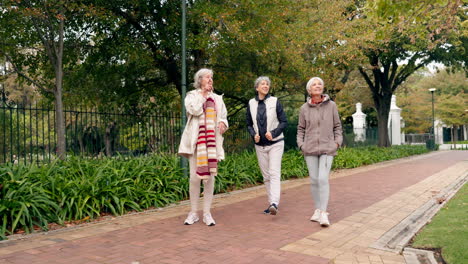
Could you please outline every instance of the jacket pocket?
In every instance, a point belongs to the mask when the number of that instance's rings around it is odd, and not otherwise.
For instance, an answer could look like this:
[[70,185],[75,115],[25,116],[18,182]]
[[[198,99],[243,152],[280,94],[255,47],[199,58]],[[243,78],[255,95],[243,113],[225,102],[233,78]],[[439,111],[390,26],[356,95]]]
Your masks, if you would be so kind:
[[330,140],[328,144],[328,149],[329,149],[327,153],[328,154],[334,153],[337,149],[337,146],[334,140]]
[[310,145],[309,138],[307,135],[308,134],[304,135],[304,139],[301,146],[300,145],[300,150],[304,153],[305,151],[305,147],[306,149],[309,143]]

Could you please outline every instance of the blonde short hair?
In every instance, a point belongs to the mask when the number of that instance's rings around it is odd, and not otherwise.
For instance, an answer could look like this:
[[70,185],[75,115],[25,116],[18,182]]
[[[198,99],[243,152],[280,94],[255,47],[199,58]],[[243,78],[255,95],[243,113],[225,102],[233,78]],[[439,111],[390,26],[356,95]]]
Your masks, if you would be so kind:
[[312,85],[312,84],[315,80],[319,80],[322,84],[324,87],[324,82],[321,78],[317,77],[312,77],[307,83],[306,88],[307,92],[311,93],[310,92],[310,88]]
[[202,68],[195,73],[194,78],[194,82],[193,86],[197,89],[201,88],[201,78],[206,75],[210,75],[213,76],[213,70],[206,68]]

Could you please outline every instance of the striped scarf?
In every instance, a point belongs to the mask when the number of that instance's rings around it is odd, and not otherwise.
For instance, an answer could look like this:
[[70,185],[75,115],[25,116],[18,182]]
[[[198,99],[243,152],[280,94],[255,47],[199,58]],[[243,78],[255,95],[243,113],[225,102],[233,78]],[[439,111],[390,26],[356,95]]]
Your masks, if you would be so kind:
[[203,180],[207,180],[211,177],[217,175],[217,161],[216,144],[215,135],[216,115],[215,102],[210,96],[206,101],[203,106],[203,113],[199,119],[199,131],[197,145],[197,168],[196,172],[198,177]]

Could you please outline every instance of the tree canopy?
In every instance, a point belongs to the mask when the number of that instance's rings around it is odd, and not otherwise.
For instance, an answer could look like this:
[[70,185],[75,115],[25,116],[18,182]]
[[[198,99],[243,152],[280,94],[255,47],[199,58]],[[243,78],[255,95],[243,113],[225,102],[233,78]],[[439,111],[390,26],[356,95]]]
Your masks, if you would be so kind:
[[402,109],[402,115],[405,121],[405,129],[407,133],[429,133],[432,126],[431,94],[429,88],[437,88],[434,93],[435,107],[435,117],[443,122],[446,126],[458,126],[468,123],[468,114],[465,112],[468,99],[467,94],[468,87],[467,84],[468,79],[463,71],[452,72],[445,70],[435,73],[431,73],[427,71],[419,71],[405,83],[397,94],[398,104]]
[[462,19],[465,15],[466,7],[461,1],[393,1],[377,0],[375,1],[356,1],[354,7],[347,18],[348,24],[340,41],[342,45],[336,50],[344,50],[338,54],[347,62],[342,65],[348,66],[350,62],[356,65],[372,94],[374,105],[378,115],[379,139],[379,146],[389,146],[389,142],[387,125],[390,107],[391,97],[398,87],[417,71],[432,62],[440,62],[453,67],[463,67],[466,63],[466,55],[463,44],[466,39],[462,33],[467,30],[463,28]]
[[[448,66],[453,71],[464,68],[467,62],[467,4],[461,1],[431,0],[416,1],[360,0],[331,1],[321,0],[264,0],[254,1],[240,0],[188,0],[187,38],[188,79],[201,67],[214,68],[214,85],[217,92],[224,95],[231,116],[243,110],[248,100],[254,95],[253,82],[259,75],[268,75],[272,80],[272,92],[295,107],[304,99],[306,81],[316,75],[325,80],[327,91],[345,113],[352,112],[355,102],[350,106],[343,98],[368,98],[377,112],[379,122],[380,146],[388,146],[387,124],[391,95],[416,72],[432,62],[438,62]],[[179,109],[181,90],[181,1],[157,1],[135,0],[26,1],[0,0],[0,56],[4,56],[14,65],[17,76],[41,90],[45,98],[57,100],[57,81],[63,77],[63,96],[65,105],[83,105],[106,108],[110,107],[132,112],[160,109]],[[60,27],[63,27],[63,48],[60,47]],[[63,50],[60,64],[57,55]]]
[[0,0],[0,56],[4,56],[11,66],[12,71],[24,81],[40,90],[44,95],[52,98],[55,104],[57,133],[57,153],[60,158],[64,158],[66,149],[65,142],[65,128],[63,108],[63,89],[64,67],[78,63],[81,54],[79,50],[80,44],[85,43],[89,40],[89,31],[86,30],[87,24],[80,18],[89,13],[92,7],[83,5],[78,2],[64,0],[50,1],[35,1],[25,0],[21,1],[9,0]]

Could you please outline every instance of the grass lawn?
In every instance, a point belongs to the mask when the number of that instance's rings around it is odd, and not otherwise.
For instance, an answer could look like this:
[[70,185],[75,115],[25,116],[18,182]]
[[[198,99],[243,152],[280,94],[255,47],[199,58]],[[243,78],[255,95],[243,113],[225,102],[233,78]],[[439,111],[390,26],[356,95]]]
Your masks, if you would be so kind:
[[468,184],[465,184],[458,192],[440,211],[432,220],[429,224],[424,227],[417,235],[414,239],[413,247],[418,248],[440,248],[442,252],[442,256],[448,264],[468,263]]

